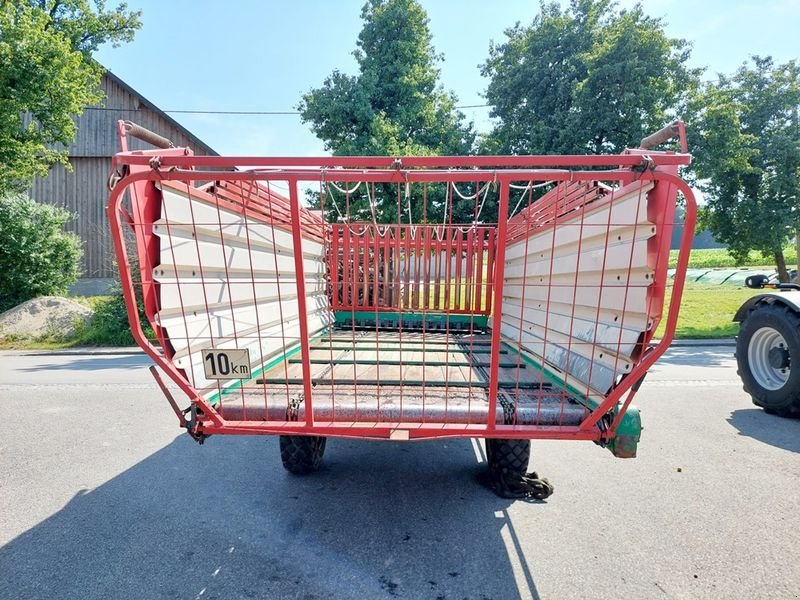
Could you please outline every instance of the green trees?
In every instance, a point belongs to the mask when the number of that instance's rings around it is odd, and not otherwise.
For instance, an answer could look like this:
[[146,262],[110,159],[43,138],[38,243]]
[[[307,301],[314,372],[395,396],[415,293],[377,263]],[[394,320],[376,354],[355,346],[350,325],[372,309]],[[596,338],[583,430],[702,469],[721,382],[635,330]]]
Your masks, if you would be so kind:
[[490,47],[490,55],[481,72],[491,79],[485,95],[499,124],[484,142],[483,151],[494,153],[545,154],[552,153],[611,153],[636,145],[647,134],[659,129],[675,117],[685,103],[699,73],[688,68],[689,47],[686,41],[666,37],[662,20],[646,16],[638,3],[631,10],[618,10],[612,0],[572,0],[567,10],[556,3],[542,3],[539,13],[530,26],[518,25],[506,31],[507,42]]
[[695,171],[707,201],[700,213],[700,223],[708,227],[720,241],[728,244],[730,253],[739,261],[745,260],[749,251],[756,250],[774,258],[782,282],[789,278],[782,250],[794,236],[800,241],[800,165],[800,68],[795,61],[776,66],[770,58],[752,57],[752,63],[744,63],[731,78],[723,76],[703,88],[692,103],[690,129]]
[[0,194],[25,189],[33,177],[45,175],[53,163],[66,163],[66,154],[55,145],[71,143],[76,131],[73,117],[81,113],[85,107],[102,99],[98,89],[101,67],[90,59],[90,55],[101,43],[110,42],[115,44],[130,40],[139,25],[139,12],[129,12],[123,3],[113,10],[105,10],[103,1],[97,0],[93,9],[88,0],[28,0],[0,3],[0,131]]
[[79,261],[82,253],[80,241],[76,235],[63,232],[63,225],[73,217],[61,208],[38,203],[24,196],[14,197],[0,197],[0,290],[0,312],[36,296],[62,293],[77,279],[79,271]]
[[[359,35],[355,55],[360,72],[352,77],[335,70],[320,86],[304,94],[298,108],[304,121],[335,155],[419,155],[466,154],[471,153],[475,137],[471,124],[466,124],[462,113],[455,109],[456,98],[438,84],[439,71],[436,66],[441,59],[432,46],[427,14],[416,0],[369,0],[362,9],[363,28]],[[376,191],[377,220],[392,220],[397,218],[396,195],[379,187]],[[366,195],[362,193],[353,198],[351,215],[370,219]],[[436,218],[441,219],[443,192],[439,189],[439,194],[429,198],[429,211],[440,210]],[[417,219],[422,218],[419,197],[412,199],[412,211]]]

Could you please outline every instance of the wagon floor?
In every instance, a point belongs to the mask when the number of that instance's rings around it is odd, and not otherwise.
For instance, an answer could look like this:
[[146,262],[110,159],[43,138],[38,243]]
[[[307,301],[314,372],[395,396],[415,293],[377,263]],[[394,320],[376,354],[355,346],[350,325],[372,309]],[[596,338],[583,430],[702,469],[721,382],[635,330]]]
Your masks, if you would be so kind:
[[[490,335],[437,332],[365,331],[335,329],[312,338],[310,350],[314,420],[360,423],[444,423],[477,424],[486,423],[489,409],[488,392],[491,355]],[[497,424],[577,425],[589,412],[539,369],[522,358],[510,345],[503,345],[500,355],[497,412]],[[225,419],[279,421],[305,418],[302,357],[295,351],[243,387],[226,391],[222,396],[222,414]]]

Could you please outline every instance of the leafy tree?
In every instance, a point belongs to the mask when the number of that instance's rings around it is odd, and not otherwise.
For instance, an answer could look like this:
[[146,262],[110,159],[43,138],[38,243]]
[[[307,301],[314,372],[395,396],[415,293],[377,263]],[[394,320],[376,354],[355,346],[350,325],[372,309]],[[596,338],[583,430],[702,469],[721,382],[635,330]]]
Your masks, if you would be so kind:
[[743,263],[752,249],[773,257],[782,282],[789,278],[782,250],[794,236],[800,244],[800,123],[798,116],[800,104],[800,67],[795,60],[776,67],[771,58],[753,57],[752,64],[745,63],[730,77],[722,76],[699,91],[693,103],[689,128],[694,160],[693,167],[707,202],[700,212],[700,225],[708,227],[717,239],[729,245],[729,251],[739,263]]
[[[298,108],[304,121],[335,155],[419,155],[464,154],[471,152],[475,137],[471,124],[465,124],[463,114],[455,109],[456,99],[452,93],[445,92],[438,83],[439,71],[436,65],[443,59],[434,51],[426,13],[417,0],[370,0],[363,6],[361,14],[364,23],[354,53],[360,72],[352,77],[335,70],[320,86],[304,94]],[[386,186],[376,186],[377,219],[383,221],[397,220],[397,191]],[[440,188],[428,197],[428,219],[441,219],[445,191]],[[351,216],[372,219],[363,189],[351,199]],[[414,220],[423,220],[420,196],[416,194],[411,203]]]
[[639,3],[629,10],[619,10],[611,0],[573,0],[565,10],[557,2],[541,3],[540,12],[529,26],[518,25],[506,31],[507,42],[491,46],[489,59],[482,67],[482,73],[491,79],[485,94],[499,123],[483,144],[483,152],[530,154],[612,153],[638,144],[641,139],[669,122],[684,104],[700,73],[686,67],[690,51],[687,41],[666,37],[662,20],[646,16]]
[[3,242],[0,246],[0,312],[36,296],[62,293],[78,278],[82,251],[80,240],[75,234],[64,232],[63,225],[73,217],[70,213],[56,206],[38,203],[24,196],[0,196],[0,238]]
[[67,164],[65,151],[57,148],[59,144],[68,145],[74,138],[76,129],[73,117],[80,114],[86,106],[100,101],[103,97],[98,89],[102,68],[89,57],[103,43],[117,44],[130,40],[140,25],[138,12],[129,12],[125,3],[106,11],[104,0],[95,0],[93,8],[87,0],[21,0],[0,2],[0,137],[0,192],[24,189],[33,177],[45,175],[53,163]]

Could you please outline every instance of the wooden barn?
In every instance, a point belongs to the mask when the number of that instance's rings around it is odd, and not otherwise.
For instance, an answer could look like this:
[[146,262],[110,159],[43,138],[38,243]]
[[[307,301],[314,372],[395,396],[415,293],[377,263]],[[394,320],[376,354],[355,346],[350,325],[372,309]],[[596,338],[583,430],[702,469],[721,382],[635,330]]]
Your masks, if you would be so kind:
[[[60,165],[52,167],[48,176],[35,180],[30,191],[31,197],[38,201],[58,205],[78,216],[67,226],[80,236],[84,244],[83,277],[95,279],[117,277],[113,262],[113,248],[105,212],[108,191],[106,185],[111,166],[111,158],[118,150],[116,123],[119,119],[131,120],[170,139],[178,146],[189,146],[195,153],[217,155],[215,151],[110,71],[106,71],[100,84],[106,98],[102,105],[88,107],[78,119],[78,131],[74,143],[68,147],[69,161],[72,167],[71,173]],[[148,145],[129,137],[130,149],[143,149]]]

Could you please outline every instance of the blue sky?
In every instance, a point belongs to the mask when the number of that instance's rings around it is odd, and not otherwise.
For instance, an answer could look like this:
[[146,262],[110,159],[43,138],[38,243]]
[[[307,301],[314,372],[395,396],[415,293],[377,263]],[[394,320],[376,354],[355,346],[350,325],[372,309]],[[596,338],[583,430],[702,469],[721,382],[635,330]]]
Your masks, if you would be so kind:
[[[133,42],[118,48],[104,47],[97,55],[98,60],[163,110],[189,110],[294,111],[302,93],[319,85],[334,68],[353,75],[357,69],[351,53],[362,25],[359,13],[364,0],[232,0],[225,2],[206,0],[128,0],[129,7],[143,10],[143,26]],[[800,57],[800,0],[643,0],[648,14],[665,18],[667,34],[693,42],[692,65],[708,67],[707,78],[718,72],[731,72],[752,54],[771,55],[779,63]],[[429,16],[434,45],[446,58],[440,66],[442,85],[457,94],[461,105],[482,104],[487,81],[480,76],[478,65],[487,59],[490,41],[503,42],[503,31],[517,22],[528,23],[539,12],[537,0],[421,0]],[[173,113],[174,117],[221,154],[232,155],[323,155],[323,146],[296,115],[253,116]],[[488,108],[463,110],[481,132],[489,130]],[[621,6],[632,6],[633,0],[621,0]]]

